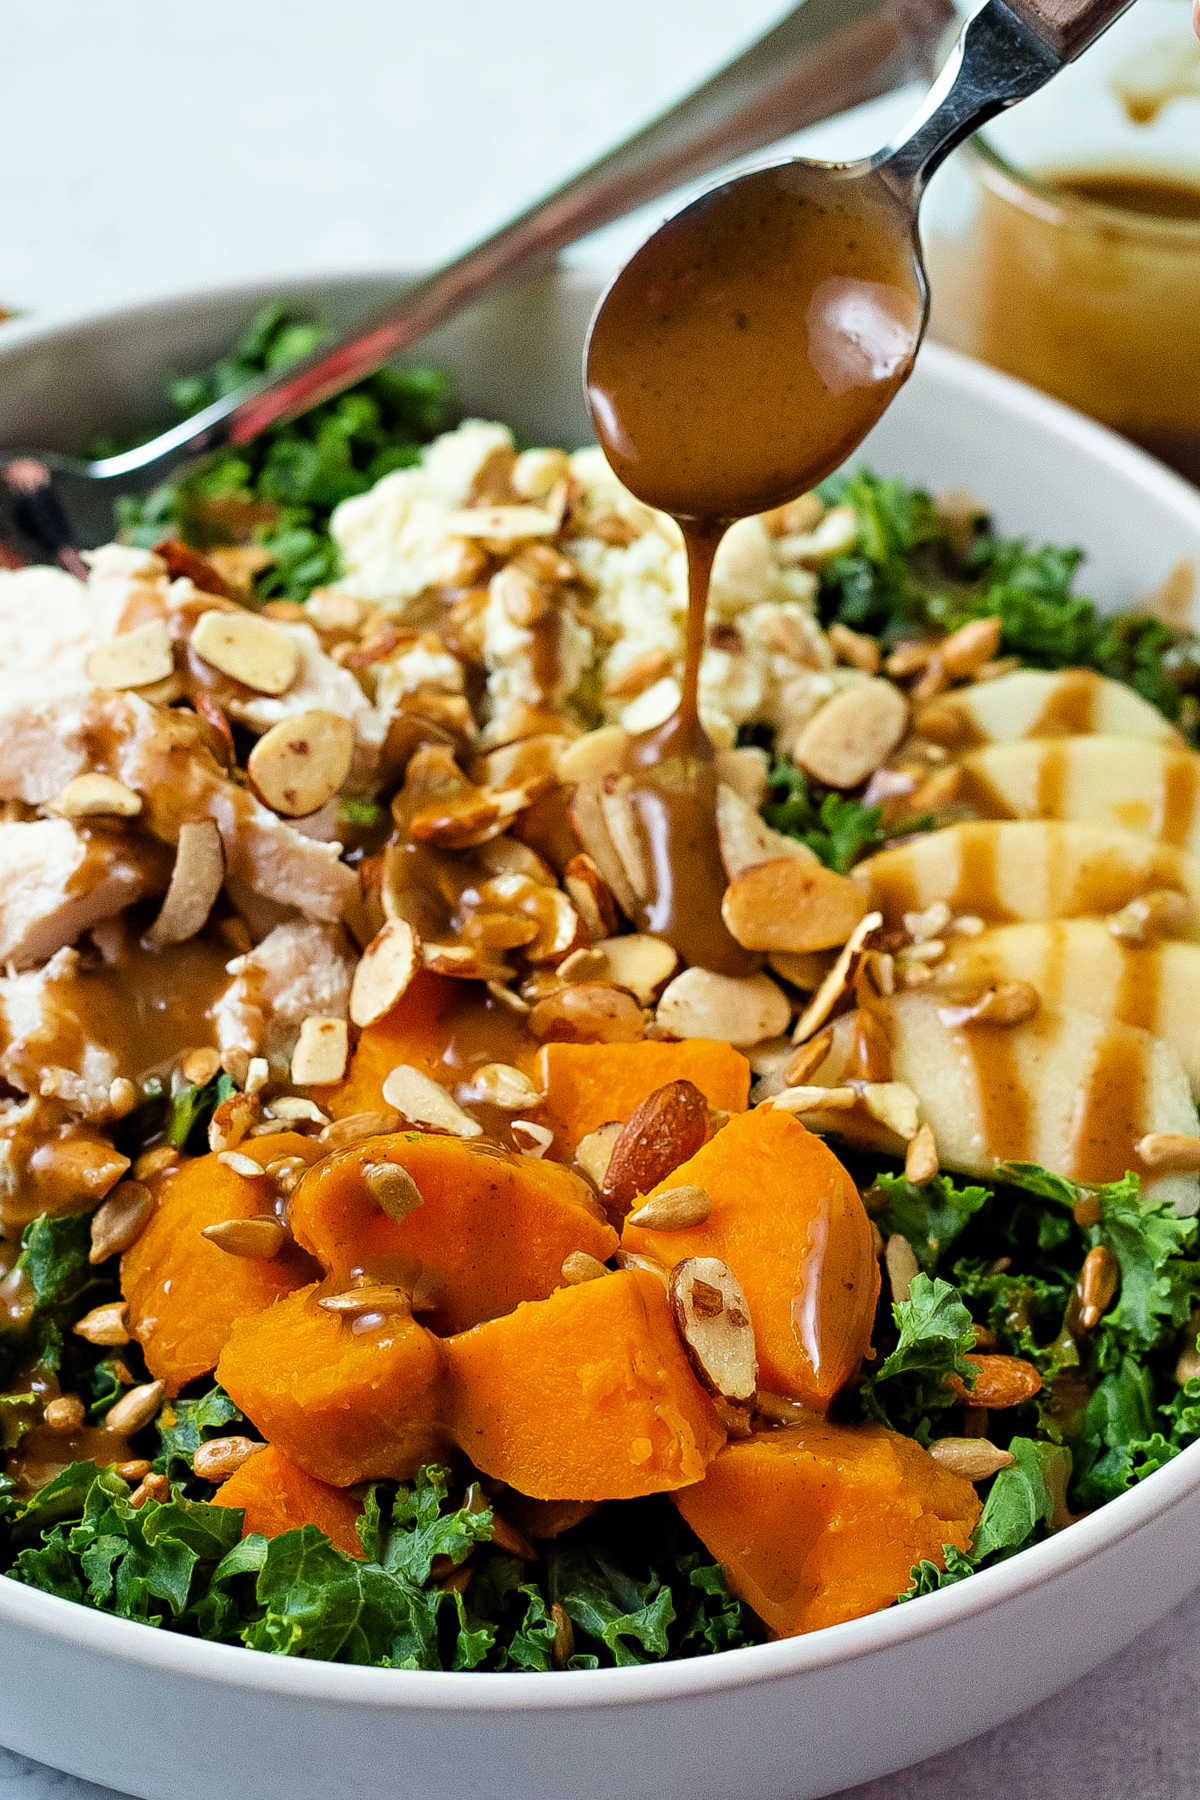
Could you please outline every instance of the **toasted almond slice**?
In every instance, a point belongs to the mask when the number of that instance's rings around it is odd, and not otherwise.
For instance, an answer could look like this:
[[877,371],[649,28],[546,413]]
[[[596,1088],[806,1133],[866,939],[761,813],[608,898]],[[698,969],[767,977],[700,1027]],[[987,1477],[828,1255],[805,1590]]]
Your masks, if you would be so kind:
[[945,1437],[933,1441],[929,1447],[930,1456],[941,1466],[969,1481],[976,1482],[986,1480],[1004,1468],[1012,1466],[1015,1460],[1011,1452],[1001,1449],[985,1438],[963,1438]]
[[366,1027],[383,1018],[404,994],[421,964],[420,946],[416,932],[405,920],[389,920],[364,951],[353,976],[349,1000],[349,1015],[355,1026]]
[[684,970],[670,982],[659,1001],[655,1016],[659,1025],[676,1037],[722,1039],[735,1046],[749,1046],[784,1033],[791,1018],[791,1004],[777,984],[763,973],[742,977],[727,976],[696,966]]
[[995,656],[1000,644],[1003,622],[999,615],[970,621],[946,638],[939,647],[943,668],[952,680],[962,680]]
[[488,1103],[506,1111],[518,1112],[524,1108],[535,1108],[541,1103],[542,1094],[523,1072],[514,1066],[498,1062],[491,1062],[482,1065],[473,1071],[463,1097]]
[[859,1093],[855,1088],[844,1086],[797,1085],[785,1088],[774,1096],[769,1103],[780,1110],[799,1114],[828,1111],[851,1110],[859,1103]]
[[190,646],[198,656],[230,677],[257,692],[273,695],[283,694],[296,680],[300,667],[300,652],[295,642],[281,627],[258,615],[244,610],[214,611],[202,613],[191,633]]
[[157,1414],[165,1396],[165,1384],[160,1380],[131,1387],[107,1412],[103,1421],[108,1430],[125,1435],[132,1435],[146,1426]]
[[863,1103],[869,1115],[907,1143],[915,1137],[919,1124],[919,1103],[917,1094],[905,1083],[893,1081],[863,1083],[859,1089]]
[[669,1284],[670,1269],[658,1259],[639,1253],[619,1249],[615,1254],[615,1260],[619,1269],[636,1269],[655,1275],[666,1290]]
[[556,973],[559,979],[566,982],[588,982],[603,979],[609,972],[609,964],[603,952],[596,948],[587,947],[572,951],[558,966]]
[[801,730],[790,751],[797,764],[828,786],[847,790],[863,784],[887,759],[903,737],[908,726],[909,710],[907,699],[890,681],[875,676],[846,688],[827,702]]
[[631,1210],[627,1216],[628,1223],[652,1230],[671,1231],[687,1229],[703,1223],[712,1213],[712,1199],[706,1189],[696,1184],[682,1184],[677,1187],[660,1190]]
[[231,1095],[216,1107],[209,1125],[208,1136],[209,1149],[215,1153],[236,1148],[246,1137],[261,1116],[261,1106],[258,1098],[240,1091]]
[[266,805],[284,818],[303,817],[321,810],[338,792],[350,771],[355,745],[354,727],[348,720],[326,709],[314,709],[290,715],[268,729],[251,750],[246,764],[251,788]]
[[230,1478],[251,1456],[264,1447],[262,1443],[241,1435],[232,1435],[227,1437],[210,1439],[196,1448],[193,1457],[193,1472],[200,1479],[219,1484]]
[[828,969],[828,958],[821,952],[794,953],[781,951],[768,954],[768,967],[786,983],[811,994],[819,987]]
[[384,1161],[367,1165],[363,1177],[365,1186],[380,1209],[389,1218],[399,1224],[423,1203],[423,1196],[420,1188],[410,1172],[399,1164]]
[[141,797],[119,780],[99,772],[88,772],[71,779],[47,809],[68,820],[100,816],[131,818],[141,813],[143,805]]
[[841,998],[852,986],[860,963],[872,937],[883,926],[882,914],[876,911],[867,914],[861,919],[840,952],[836,961],[800,1018],[793,1034],[793,1041],[803,1043],[825,1023]]
[[474,540],[484,540],[499,545],[509,546],[536,539],[553,537],[558,530],[561,519],[561,507],[551,507],[552,493],[546,497],[546,505],[504,505],[461,508],[448,514],[441,527],[448,535]]
[[386,1112],[364,1112],[348,1115],[333,1122],[319,1114],[323,1127],[316,1140],[326,1149],[342,1149],[370,1137],[390,1134],[399,1128],[400,1116],[394,1109]]
[[398,1313],[403,1314],[412,1312],[412,1296],[406,1289],[388,1283],[367,1281],[360,1285],[342,1292],[321,1296],[317,1302],[319,1307],[336,1314],[352,1317],[369,1313],[391,1314]]
[[84,669],[89,679],[98,686],[116,689],[134,689],[150,686],[171,676],[174,669],[173,651],[168,627],[162,619],[152,619],[129,631],[122,633],[98,645],[89,653]]
[[197,1086],[204,1086],[218,1074],[221,1066],[220,1052],[213,1046],[204,1046],[188,1052],[184,1057],[180,1066],[184,1080],[188,1083]]
[[603,954],[610,979],[619,986],[628,989],[642,1005],[650,1005],[677,968],[679,959],[673,947],[660,938],[644,933],[632,933],[625,936],[605,937],[595,944],[595,950]]
[[246,1179],[258,1179],[264,1175],[264,1166],[243,1152],[235,1150],[228,1150],[217,1153],[217,1160],[224,1166]]
[[528,1119],[513,1119],[510,1123],[510,1129],[515,1145],[524,1154],[538,1159],[543,1158],[553,1143],[554,1133],[551,1128],[539,1122]]
[[602,1261],[584,1250],[577,1250],[569,1253],[562,1261],[561,1271],[564,1282],[568,1285],[580,1285],[589,1281],[601,1278],[610,1272]]
[[640,905],[639,897],[611,834],[603,801],[604,788],[601,779],[591,778],[577,783],[569,805],[570,819],[591,868],[596,871],[606,890],[627,917],[636,918]]
[[567,863],[563,876],[563,886],[580,916],[587,934],[595,942],[615,934],[618,922],[617,904],[612,892],[601,876],[593,858],[585,853],[579,853]]
[[482,1135],[482,1127],[461,1108],[448,1091],[412,1065],[400,1064],[393,1068],[382,1083],[382,1096],[387,1105],[394,1107],[408,1122],[429,1126],[463,1138],[474,1138]]
[[302,1022],[290,1066],[291,1079],[298,1086],[324,1086],[339,1082],[345,1073],[349,1050],[348,1029],[345,1019],[334,1016],[311,1015]]
[[613,1221],[622,1219],[636,1199],[656,1187],[699,1150],[709,1137],[709,1111],[703,1093],[691,1082],[683,1078],[663,1085],[648,1096],[635,1110],[615,1140],[600,1188],[602,1202]]
[[559,781],[565,785],[601,778],[622,769],[630,740],[629,733],[617,725],[606,725],[574,739],[562,751],[558,759],[557,772]]
[[127,1322],[127,1303],[123,1300],[103,1304],[92,1309],[74,1323],[73,1333],[91,1344],[109,1347],[121,1346],[130,1343],[130,1334]]
[[725,781],[718,783],[716,813],[719,850],[727,876],[732,881],[746,870],[759,864],[781,858],[789,858],[806,865],[819,863],[814,853],[798,841],[774,830],[765,823],[754,805]]
[[576,1165],[598,1190],[602,1187],[612,1156],[614,1148],[624,1129],[623,1121],[609,1121],[582,1137],[576,1148],[574,1160]]
[[899,1304],[908,1301],[912,1284],[920,1270],[916,1256],[907,1238],[898,1233],[888,1237],[885,1248],[885,1262],[894,1303]]
[[691,1366],[701,1383],[712,1396],[747,1422],[755,1401],[757,1385],[757,1356],[754,1332],[745,1295],[734,1274],[725,1263],[714,1257],[687,1258],[672,1269],[668,1289],[673,1317]]
[[221,891],[225,875],[224,849],[217,825],[210,818],[183,823],[179,829],[174,865],[162,907],[147,933],[150,942],[160,947],[183,942],[195,936],[204,926]]
[[828,634],[830,646],[840,662],[854,667],[870,676],[875,676],[879,670],[881,659],[881,650],[878,640],[852,630],[840,622],[835,622],[830,626]]
[[330,1122],[327,1115],[310,1099],[302,1096],[282,1095],[271,1101],[265,1110],[270,1119],[287,1122],[296,1127],[305,1122],[327,1127]]
[[121,1182],[110,1192],[91,1218],[89,1264],[97,1265],[129,1248],[140,1235],[154,1210],[154,1198],[150,1190],[138,1180],[127,1180]]
[[1041,999],[1037,989],[1028,982],[1018,980],[1000,983],[987,989],[976,999],[968,1004],[939,1007],[939,1017],[947,1027],[977,1024],[1005,1027],[1021,1024],[1034,1017],[1040,1007]]
[[908,1144],[905,1161],[905,1177],[911,1184],[919,1187],[927,1184],[939,1173],[939,1163],[936,1145],[932,1130],[928,1124],[921,1124]]
[[631,993],[608,983],[587,982],[562,987],[536,1003],[529,1016],[530,1031],[542,1041],[591,1042],[633,1042],[643,1037],[645,1023],[641,1007]]
[[788,1062],[784,1071],[786,1083],[793,1086],[806,1084],[828,1057],[833,1043],[832,1028],[827,1028],[799,1047]]
[[264,1214],[250,1217],[224,1220],[204,1228],[201,1235],[225,1253],[250,1260],[270,1260],[278,1254],[287,1240],[287,1231],[276,1217]]
[[747,949],[801,953],[833,948],[844,944],[869,907],[862,885],[819,864],[782,856],[747,868],[734,878],[724,895],[721,909],[724,920],[734,938]]

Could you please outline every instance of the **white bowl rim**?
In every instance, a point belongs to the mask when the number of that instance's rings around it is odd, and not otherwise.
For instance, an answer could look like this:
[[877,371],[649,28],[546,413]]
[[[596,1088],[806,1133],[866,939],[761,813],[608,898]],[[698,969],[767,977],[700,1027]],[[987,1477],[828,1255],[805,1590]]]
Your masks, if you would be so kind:
[[[0,1576],[0,1618],[86,1650],[215,1687],[245,1688],[331,1703],[452,1712],[543,1711],[665,1701],[785,1679],[818,1668],[869,1657],[941,1630],[1083,1565],[1145,1528],[1187,1499],[1200,1481],[1199,1441],[1138,1484],[1045,1541],[988,1570],[913,1601],[799,1637],[678,1660],[621,1668],[547,1673],[395,1670],[288,1657],[200,1639],[126,1620]],[[1099,458],[1176,511],[1200,536],[1200,492],[1140,449],[1031,386],[934,342],[921,349],[922,364],[965,392],[1021,412],[1031,423]],[[127,324],[142,316],[243,299],[248,306],[299,291],[342,290],[391,280],[401,287],[412,272],[388,269],[342,271],[328,275],[298,272],[121,303],[103,309],[0,323],[0,364],[18,350],[81,329]],[[558,278],[567,284],[595,286],[599,272],[576,265],[559,265]]]

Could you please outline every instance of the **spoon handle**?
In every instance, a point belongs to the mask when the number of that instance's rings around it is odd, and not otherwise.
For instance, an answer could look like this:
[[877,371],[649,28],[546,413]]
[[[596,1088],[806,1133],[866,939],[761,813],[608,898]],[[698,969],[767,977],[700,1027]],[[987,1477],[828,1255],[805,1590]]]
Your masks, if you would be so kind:
[[930,176],[949,152],[993,116],[1038,90],[1132,4],[1132,0],[989,0],[964,26],[951,55],[917,115],[902,138],[873,157],[870,164],[896,192],[903,203],[914,209]]
[[1010,0],[1013,10],[1026,25],[1048,44],[1063,62],[1073,61],[1124,11],[1128,0]]

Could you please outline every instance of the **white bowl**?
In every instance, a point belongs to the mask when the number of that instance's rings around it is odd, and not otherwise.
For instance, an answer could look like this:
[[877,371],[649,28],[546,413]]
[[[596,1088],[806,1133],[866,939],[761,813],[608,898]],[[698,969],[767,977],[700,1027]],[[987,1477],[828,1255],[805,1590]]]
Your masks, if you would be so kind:
[[[271,1800],[553,1800],[578,1791],[595,1800],[803,1800],[889,1772],[995,1726],[1075,1679],[1163,1615],[1200,1577],[1200,1444],[1146,1481],[1050,1541],[966,1582],[902,1607],[798,1639],[653,1667],[546,1675],[401,1672],[302,1662],[157,1632],[0,1579],[0,1741],[36,1758],[152,1800],[203,1800],[240,1792]],[[1080,543],[1090,552],[1083,585],[1109,609],[1131,603],[1183,556],[1200,557],[1200,494],[1122,441],[1013,381],[933,346],[861,455],[880,471],[942,487],[968,487],[992,505],[1002,530]],[[217,354],[257,303],[278,294],[346,321],[397,283],[386,277],[231,289],[44,327],[8,326],[0,334],[0,443],[74,445],[99,425],[144,423],[161,403],[163,381]],[[577,377],[583,328],[599,282],[578,273],[542,278],[474,309],[422,349],[454,370],[468,411],[507,419],[534,441],[581,441],[588,433]]]

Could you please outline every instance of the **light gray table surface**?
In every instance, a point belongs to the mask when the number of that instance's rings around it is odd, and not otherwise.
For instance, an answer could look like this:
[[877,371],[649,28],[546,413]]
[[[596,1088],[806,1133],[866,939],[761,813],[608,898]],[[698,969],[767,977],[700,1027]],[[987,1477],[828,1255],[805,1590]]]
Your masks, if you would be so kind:
[[[48,316],[245,276],[411,265],[443,257],[504,217],[687,87],[781,11],[772,0],[609,0],[591,17],[556,0],[500,6],[480,0],[229,0],[42,0],[34,7],[0,3],[0,146],[7,174],[0,216],[0,305]],[[1200,1793],[1200,1596],[1194,1596],[1158,1627],[1080,1684],[1001,1730],[911,1771],[858,1790],[854,1800],[985,1800],[1196,1800]],[[114,1795],[0,1750],[0,1800],[120,1800]],[[888,104],[818,133],[819,153],[848,154],[868,147],[898,115]],[[584,248],[588,260],[611,259],[636,233],[627,226]]]

